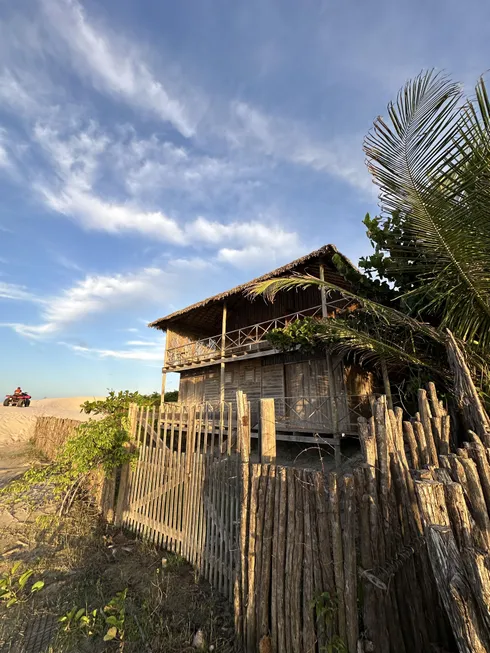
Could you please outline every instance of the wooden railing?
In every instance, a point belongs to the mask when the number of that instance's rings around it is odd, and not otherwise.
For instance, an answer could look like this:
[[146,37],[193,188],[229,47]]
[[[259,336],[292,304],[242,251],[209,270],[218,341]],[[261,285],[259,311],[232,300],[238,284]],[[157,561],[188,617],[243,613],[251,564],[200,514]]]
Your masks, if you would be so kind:
[[217,335],[172,348],[167,351],[166,368],[175,368],[215,360],[220,360],[223,352],[225,358],[248,354],[269,349],[273,349],[267,340],[267,334],[273,330],[283,328],[293,322],[306,317],[320,317],[322,313],[322,306],[315,306],[307,309],[241,328],[226,333],[224,339],[222,335]]

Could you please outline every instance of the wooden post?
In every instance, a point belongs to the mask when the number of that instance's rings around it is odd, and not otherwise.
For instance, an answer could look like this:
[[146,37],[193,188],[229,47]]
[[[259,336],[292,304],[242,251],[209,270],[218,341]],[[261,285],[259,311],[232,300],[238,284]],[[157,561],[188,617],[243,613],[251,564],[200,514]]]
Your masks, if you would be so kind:
[[227,314],[227,307],[226,302],[223,304],[222,317],[221,346],[221,354],[220,377],[220,401],[222,405],[225,400],[225,364],[224,359],[226,351],[226,336]]
[[[334,439],[335,463],[337,468],[339,468],[341,463],[340,438],[340,434],[338,432],[338,416],[337,412],[335,380],[331,356],[327,350],[326,358],[327,362],[328,388],[330,408],[332,419],[332,428]],[[322,317],[324,319],[328,319],[328,314],[325,288],[321,285],[320,290],[321,297]],[[325,281],[325,266],[322,262],[319,267],[321,281]]]
[[381,357],[381,366],[384,389],[386,395],[387,401],[387,405],[389,409],[393,409],[393,403],[391,391],[391,386],[390,384],[388,371],[385,359]]
[[276,436],[275,413],[274,398],[260,399],[260,460],[262,464],[274,463],[276,456]]
[[166,367],[167,356],[168,346],[168,335],[169,333],[167,329],[165,340],[164,360],[163,363],[162,373],[161,396],[161,405],[165,404],[164,403],[164,399],[166,388],[166,377],[167,375],[165,371]]
[[490,636],[481,612],[472,590],[463,561],[457,547],[451,528],[432,525],[427,529],[427,545],[431,564],[438,590],[447,613],[460,653],[485,653],[490,650]]
[[248,463],[250,459],[251,427],[250,422],[250,415],[249,406],[246,394],[241,391],[236,392],[237,412],[237,436],[242,462]]

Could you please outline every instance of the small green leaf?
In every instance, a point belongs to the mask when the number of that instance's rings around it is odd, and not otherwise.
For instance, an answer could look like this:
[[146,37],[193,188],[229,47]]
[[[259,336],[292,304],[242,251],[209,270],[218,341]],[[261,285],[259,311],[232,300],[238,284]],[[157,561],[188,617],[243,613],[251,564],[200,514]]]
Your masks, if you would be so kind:
[[10,569],[10,574],[13,575],[14,575],[19,568],[21,564],[20,560],[19,562],[18,560],[12,567],[11,571]]
[[117,628],[115,627],[111,627],[107,632],[103,639],[103,641],[109,641],[114,639],[117,635]]
[[106,618],[106,624],[110,626],[115,626],[117,627],[119,623],[119,621],[116,616],[110,616]]
[[13,605],[18,602],[17,598],[14,596],[7,602],[6,607],[9,608]]
[[33,575],[34,571],[31,569],[32,570],[28,570],[22,574],[18,580],[18,585],[22,590],[25,586],[30,577]]
[[84,608],[80,608],[75,615],[74,619],[78,621],[85,613],[85,609]]
[[31,593],[33,593],[39,591],[44,588],[45,583],[43,582],[45,581],[36,581],[31,588]]

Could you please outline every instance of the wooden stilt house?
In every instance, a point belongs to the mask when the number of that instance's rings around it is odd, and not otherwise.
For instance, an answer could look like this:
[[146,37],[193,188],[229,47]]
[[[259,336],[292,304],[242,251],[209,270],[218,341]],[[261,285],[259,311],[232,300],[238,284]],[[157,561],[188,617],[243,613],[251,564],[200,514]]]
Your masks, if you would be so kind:
[[246,293],[255,282],[296,273],[307,274],[326,279],[346,288],[349,284],[338,272],[332,262],[332,257],[339,252],[333,245],[326,246],[252,281],[182,309],[151,323],[151,327],[167,332],[163,371],[162,394],[165,389],[165,379],[168,372],[180,372],[179,402],[185,404],[218,403],[222,401],[234,402],[237,389],[245,392],[251,404],[253,429],[258,420],[258,399],[275,398],[277,438],[303,440],[307,434],[318,433],[322,434],[357,433],[356,418],[362,413],[373,390],[373,377],[371,373],[328,354],[324,348],[311,352],[294,351],[285,353],[274,349],[266,337],[269,332],[307,316],[334,319],[337,311],[346,304],[342,296],[328,298],[317,288],[280,293],[272,304],[259,297],[252,300]]

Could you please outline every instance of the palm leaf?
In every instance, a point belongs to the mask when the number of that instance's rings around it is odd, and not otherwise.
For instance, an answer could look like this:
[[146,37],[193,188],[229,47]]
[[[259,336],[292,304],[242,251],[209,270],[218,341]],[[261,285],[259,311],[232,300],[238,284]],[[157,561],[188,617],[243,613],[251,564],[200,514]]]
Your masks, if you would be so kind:
[[450,327],[465,340],[478,340],[482,346],[490,346],[490,275],[489,271],[490,243],[488,220],[490,205],[489,163],[490,141],[490,105],[483,81],[477,87],[477,103],[463,102],[460,87],[443,76],[429,71],[408,83],[388,109],[391,126],[380,117],[364,143],[369,168],[380,189],[380,203],[384,213],[399,212],[404,216],[404,227],[411,234],[414,245],[409,264],[419,277],[419,285],[411,294],[419,300],[418,311],[431,311],[442,316],[442,324]]
[[354,324],[349,324],[349,320],[325,320],[322,324],[322,331],[318,336],[318,341],[330,344],[330,351],[344,357],[353,359],[361,365],[371,364],[377,366],[383,361],[390,367],[409,366],[428,369],[439,376],[445,376],[445,370],[438,364],[427,356],[427,351],[417,351],[414,341],[406,338],[393,339],[393,335],[387,330],[366,331],[357,320]]
[[386,324],[398,325],[424,336],[438,343],[444,343],[444,337],[430,325],[415,319],[403,312],[347,290],[325,280],[321,280],[316,277],[308,275],[293,275],[295,276],[284,277],[258,282],[252,285],[248,293],[251,297],[261,296],[272,302],[279,292],[304,289],[313,286],[324,289],[327,296],[332,295],[343,297],[345,302],[341,309],[340,314],[348,315],[354,310],[358,312],[363,312]]

